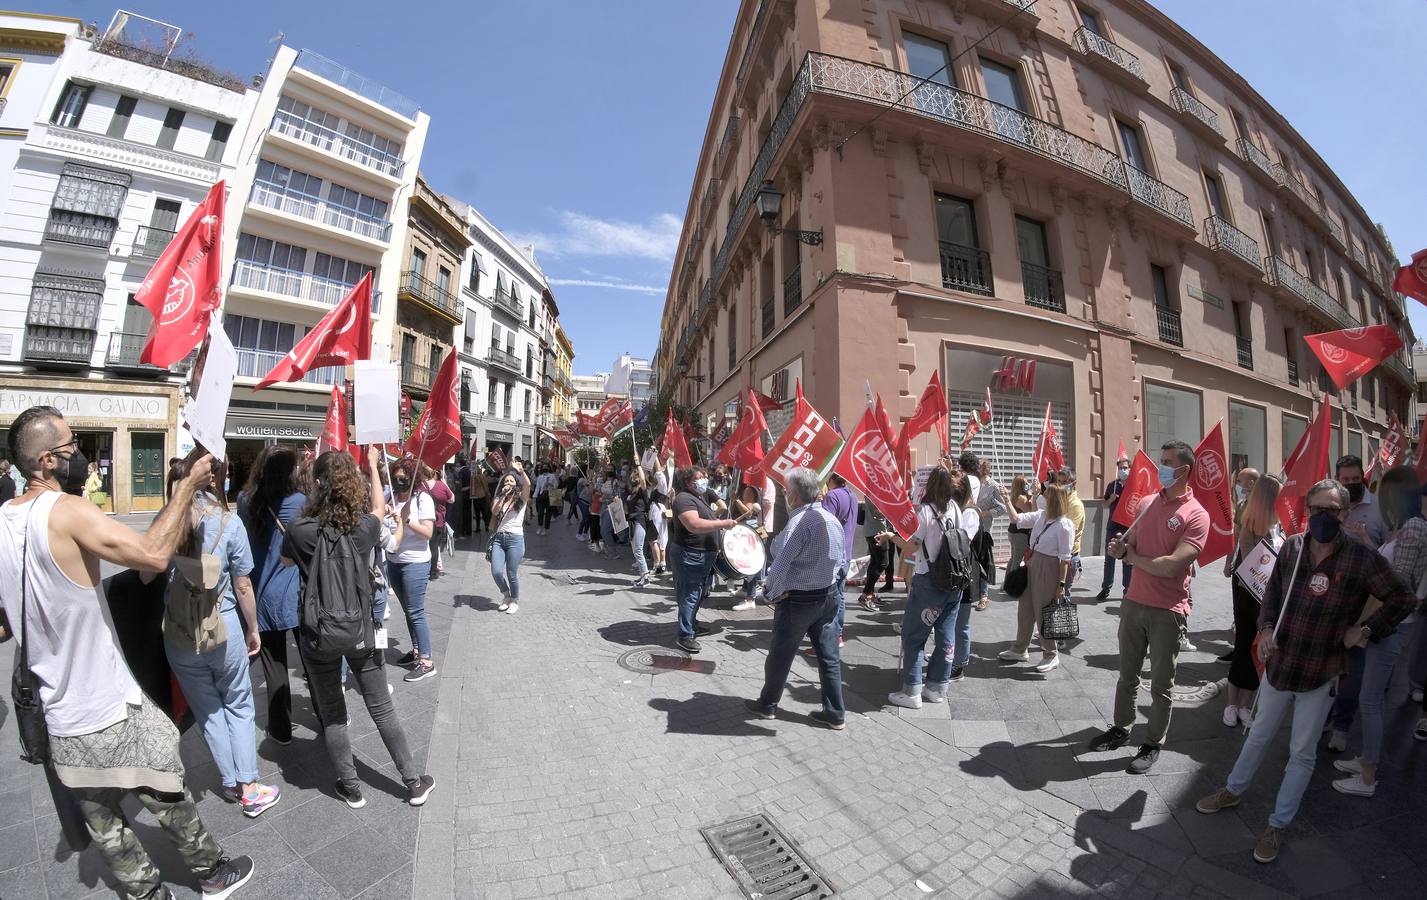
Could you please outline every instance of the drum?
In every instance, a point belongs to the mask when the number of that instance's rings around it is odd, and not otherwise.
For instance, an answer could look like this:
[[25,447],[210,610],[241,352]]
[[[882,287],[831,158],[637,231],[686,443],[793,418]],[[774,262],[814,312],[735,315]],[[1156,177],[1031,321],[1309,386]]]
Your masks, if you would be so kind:
[[719,550],[715,565],[716,570],[720,576],[729,581],[740,581],[759,574],[766,564],[766,550],[755,529],[743,524],[736,524],[719,535]]

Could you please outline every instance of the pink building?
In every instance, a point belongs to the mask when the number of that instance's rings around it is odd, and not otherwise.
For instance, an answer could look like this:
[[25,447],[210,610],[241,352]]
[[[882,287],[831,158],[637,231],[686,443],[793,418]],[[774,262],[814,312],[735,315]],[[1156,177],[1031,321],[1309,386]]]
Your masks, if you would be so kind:
[[[947,385],[955,434],[991,386],[998,419],[972,448],[994,458],[1001,478],[1026,471],[1048,401],[1085,496],[1102,489],[1120,439],[1131,452],[1177,437],[1193,443],[1222,418],[1233,466],[1278,470],[1328,386],[1302,336],[1362,324],[1388,323],[1412,343],[1402,299],[1390,291],[1391,247],[1341,181],[1281,115],[1206,47],[1144,1],[1038,0],[1019,12],[1023,0],[743,0],[700,154],[666,306],[657,361],[661,389],[717,425],[749,385],[791,398],[794,378],[824,415],[854,420],[864,404],[864,380],[885,398],[894,417],[907,417],[934,369]],[[1344,394],[1336,416],[1337,452],[1370,453],[1394,414],[1406,421],[1414,382],[1405,351]],[[1015,389],[993,375],[1007,356],[1037,361],[1034,389]],[[760,219],[758,194],[767,181],[782,194],[774,229]],[[914,463],[928,461],[932,441],[914,444]]]

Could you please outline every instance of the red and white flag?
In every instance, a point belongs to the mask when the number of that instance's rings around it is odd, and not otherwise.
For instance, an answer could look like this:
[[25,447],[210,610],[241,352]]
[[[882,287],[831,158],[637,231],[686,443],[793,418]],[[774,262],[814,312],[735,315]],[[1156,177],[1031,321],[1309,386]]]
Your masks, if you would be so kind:
[[681,468],[692,464],[692,459],[683,430],[676,421],[672,407],[670,407],[667,416],[666,429],[663,437],[662,450],[667,455],[671,455],[675,465]]
[[404,450],[438,471],[461,448],[459,378],[456,352],[454,348],[449,352],[432,385],[428,401],[415,428],[405,443]]
[[498,473],[505,473],[508,464],[503,451],[498,447],[490,449],[486,455],[485,460],[488,466]]
[[894,457],[890,433],[881,426],[873,409],[869,408],[847,441],[833,466],[833,471],[842,476],[879,509],[904,540],[909,540],[918,527],[917,517]]
[[1126,528],[1131,527],[1135,522],[1142,503],[1158,494],[1161,488],[1158,478],[1158,465],[1142,450],[1137,452],[1111,521]]
[[1129,457],[1127,455],[1123,439],[1120,438],[1116,461],[1123,460],[1128,461]]
[[1369,464],[1364,476],[1364,481],[1371,481],[1373,472],[1380,464],[1384,473],[1399,464],[1404,458],[1408,444],[1404,426],[1398,419],[1395,413],[1391,413],[1388,430]]
[[982,409],[978,411],[978,416],[982,425],[987,426],[991,424],[994,417],[994,413],[990,388],[988,386],[985,391],[985,398]]
[[631,401],[627,399],[610,398],[602,409],[598,418],[597,423],[599,434],[607,440],[612,440],[625,429],[631,427],[633,423],[633,411]]
[[319,454],[329,451],[343,451],[348,448],[347,407],[346,393],[342,385],[335,385],[332,390],[323,430],[317,442],[316,451]]
[[768,476],[786,488],[786,476],[793,468],[804,467],[812,469],[822,478],[830,471],[843,445],[843,440],[832,427],[804,398],[799,380],[797,387],[796,404],[792,422],[774,443],[758,468],[759,473]]
[[1306,495],[1313,485],[1328,475],[1331,432],[1331,401],[1326,395],[1315,419],[1301,437],[1285,465],[1285,480],[1278,497],[1277,505],[1280,521],[1287,535],[1302,533],[1306,526]]
[[1060,436],[1051,420],[1051,404],[1047,403],[1042,429],[1034,455],[1033,466],[1036,479],[1040,483],[1047,480],[1049,472],[1065,466]]
[[1339,390],[1344,389],[1403,347],[1402,337],[1388,325],[1373,325],[1305,336],[1305,340]]
[[969,448],[977,434],[982,430],[982,422],[977,412],[970,412],[959,445],[961,450],[965,451]]
[[934,369],[913,413],[902,427],[895,448],[900,470],[905,471],[909,465],[910,450],[909,446],[912,439],[934,428],[940,439],[943,452],[949,452],[948,418],[949,410],[946,393],[941,383],[938,371]]
[[1427,249],[1423,249],[1413,255],[1409,264],[1398,269],[1393,281],[1393,290],[1409,296],[1427,305]]
[[1210,529],[1197,561],[1201,567],[1228,555],[1234,550],[1233,510],[1230,492],[1230,480],[1222,425],[1219,421],[1194,450],[1194,462],[1190,486],[1195,498],[1210,515]]
[[1417,455],[1414,461],[1414,467],[1419,480],[1427,484],[1427,413],[1425,413],[1418,432],[1418,448]]
[[207,332],[212,314],[221,305],[221,244],[226,184],[220,180],[210,190],[156,261],[133,298],[151,313],[153,321],[139,362],[165,368],[171,366],[195,348]]
[[314,368],[351,365],[354,361],[370,359],[372,336],[371,294],[372,274],[368,272],[337,305],[324,316],[255,387],[255,391],[275,383],[297,381]]
[[750,388],[749,395],[740,412],[737,425],[729,439],[723,445],[715,461],[740,469],[747,470],[755,469],[765,456],[762,444],[762,436],[767,430],[766,421],[755,391]]

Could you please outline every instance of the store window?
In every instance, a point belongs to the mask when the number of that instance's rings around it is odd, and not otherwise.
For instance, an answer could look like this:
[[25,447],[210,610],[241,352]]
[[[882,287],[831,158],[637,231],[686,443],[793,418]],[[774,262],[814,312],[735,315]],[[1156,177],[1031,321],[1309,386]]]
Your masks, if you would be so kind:
[[1262,472],[1266,471],[1266,411],[1262,408],[1230,400],[1229,405],[1229,435],[1230,469],[1236,473],[1242,468],[1250,467]]
[[1353,431],[1349,431],[1348,436],[1347,453],[1356,456],[1360,459],[1364,459],[1363,444],[1363,436],[1361,432]]
[[1290,456],[1307,428],[1308,423],[1306,418],[1284,413],[1281,420],[1281,427],[1282,451],[1285,461]]
[[1203,434],[1201,400],[1199,393],[1145,381],[1144,391],[1145,413],[1145,446],[1152,456],[1168,441],[1183,441],[1194,446]]

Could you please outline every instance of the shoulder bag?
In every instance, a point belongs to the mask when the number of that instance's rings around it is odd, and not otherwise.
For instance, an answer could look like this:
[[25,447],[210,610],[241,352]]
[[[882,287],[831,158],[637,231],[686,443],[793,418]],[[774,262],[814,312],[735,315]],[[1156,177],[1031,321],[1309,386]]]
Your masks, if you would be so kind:
[[1017,598],[1023,595],[1028,586],[1029,571],[1028,566],[1029,561],[1033,554],[1036,541],[1043,531],[1046,524],[1043,519],[1040,531],[1034,531],[1023,555],[1022,565],[1008,572],[1003,580],[1003,590],[1009,596]]

